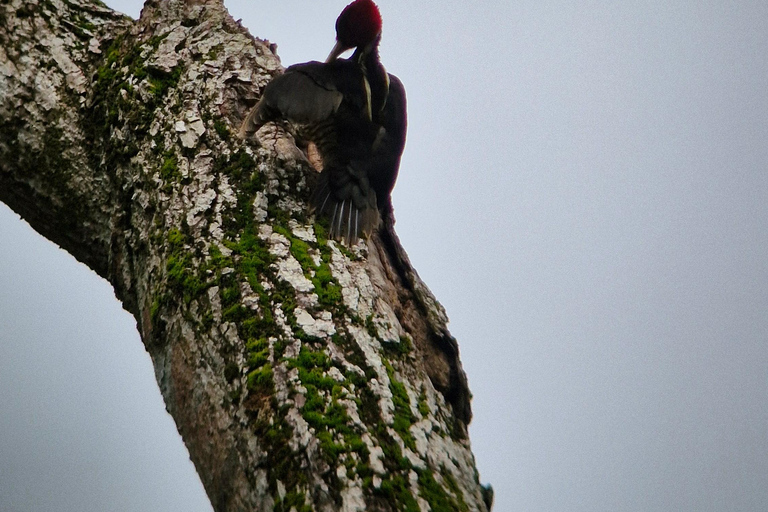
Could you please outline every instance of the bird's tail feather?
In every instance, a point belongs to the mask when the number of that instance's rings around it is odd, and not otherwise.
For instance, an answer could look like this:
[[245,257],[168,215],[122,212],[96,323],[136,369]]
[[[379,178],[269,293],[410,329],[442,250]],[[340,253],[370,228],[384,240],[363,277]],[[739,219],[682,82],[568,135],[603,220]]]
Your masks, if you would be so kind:
[[352,184],[347,180],[344,186],[338,186],[338,173],[348,174],[349,171],[326,169],[320,175],[312,199],[312,207],[316,214],[323,216],[329,221],[329,237],[338,240],[342,240],[346,245],[351,246],[356,244],[360,238],[369,234],[378,227],[380,220],[375,194],[367,187],[360,183]]

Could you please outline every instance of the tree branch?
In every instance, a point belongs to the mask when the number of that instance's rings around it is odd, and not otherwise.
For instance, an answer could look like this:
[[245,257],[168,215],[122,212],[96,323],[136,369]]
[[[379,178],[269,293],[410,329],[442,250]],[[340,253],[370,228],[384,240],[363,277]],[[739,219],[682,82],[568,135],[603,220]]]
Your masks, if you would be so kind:
[[487,510],[467,438],[470,395],[444,311],[413,270],[390,222],[368,240],[350,249],[326,239],[323,223],[307,215],[306,202],[315,174],[289,136],[274,124],[261,129],[256,146],[235,138],[236,128],[269,80],[282,69],[271,44],[251,37],[217,1],[148,1],[138,22],[117,14],[96,1],[80,0],[0,1],[0,198],[34,227],[112,283],[125,308],[133,314],[154,366],[162,393],[216,510]]

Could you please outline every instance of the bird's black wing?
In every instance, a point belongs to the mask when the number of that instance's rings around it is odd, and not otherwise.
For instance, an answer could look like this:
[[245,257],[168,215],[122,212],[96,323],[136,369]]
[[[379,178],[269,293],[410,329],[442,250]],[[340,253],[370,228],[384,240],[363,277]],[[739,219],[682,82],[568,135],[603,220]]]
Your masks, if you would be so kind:
[[311,125],[322,122],[330,118],[337,112],[344,98],[326,64],[315,61],[292,66],[286,69],[285,73],[275,78],[267,85],[260,100],[245,119],[241,129],[241,135],[247,136],[252,134],[265,123],[279,119],[284,119],[297,124]]

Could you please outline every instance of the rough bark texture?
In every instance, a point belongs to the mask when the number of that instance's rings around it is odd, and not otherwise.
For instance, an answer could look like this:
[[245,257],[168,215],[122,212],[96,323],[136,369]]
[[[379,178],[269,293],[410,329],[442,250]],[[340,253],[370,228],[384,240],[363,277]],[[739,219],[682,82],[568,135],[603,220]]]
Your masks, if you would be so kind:
[[467,436],[470,395],[444,311],[413,270],[390,224],[351,249],[326,239],[324,226],[307,214],[306,201],[315,173],[287,134],[275,125],[265,126],[256,141],[244,142],[234,136],[239,123],[271,77],[282,70],[272,45],[252,37],[231,18],[220,1],[148,1],[138,22],[123,16],[92,0],[0,0],[0,198],[34,227],[112,283],[125,308],[135,316],[141,337],[151,356],[163,395],[216,511],[329,510],[487,510]]

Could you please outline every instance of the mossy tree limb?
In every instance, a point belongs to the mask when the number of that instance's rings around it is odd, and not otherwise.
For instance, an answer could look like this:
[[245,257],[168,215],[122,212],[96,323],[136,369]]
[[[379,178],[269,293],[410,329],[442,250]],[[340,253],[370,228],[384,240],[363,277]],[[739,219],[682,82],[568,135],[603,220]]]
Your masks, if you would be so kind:
[[96,0],[8,0],[0,3],[0,198],[43,234],[110,281],[125,308],[135,317],[143,341],[152,358],[161,391],[216,511],[292,510],[486,510],[467,436],[470,397],[455,341],[447,330],[445,313],[412,268],[390,224],[352,249],[327,240],[323,224],[307,214],[306,201],[315,175],[288,135],[271,125],[258,132],[260,143],[244,143],[232,134],[265,85],[282,68],[270,44],[254,38],[230,17],[220,1],[148,1],[138,22],[111,11]]

